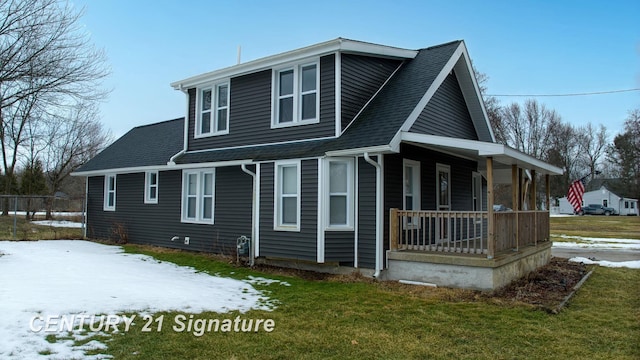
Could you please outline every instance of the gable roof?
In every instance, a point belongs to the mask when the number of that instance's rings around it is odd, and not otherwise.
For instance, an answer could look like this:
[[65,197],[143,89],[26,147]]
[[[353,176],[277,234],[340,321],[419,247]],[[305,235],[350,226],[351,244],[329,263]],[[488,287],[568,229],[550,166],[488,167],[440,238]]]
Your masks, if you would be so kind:
[[[221,75],[228,76],[233,71],[244,72],[270,64],[277,60],[327,51],[370,52],[385,56],[404,59],[402,64],[353,120],[338,138],[315,139],[275,144],[185,152],[184,118],[135,128],[78,170],[75,175],[95,175],[111,169],[118,172],[141,171],[146,167],[155,168],[195,167],[204,165],[217,166],[280,159],[328,156],[355,155],[370,152],[374,153],[399,152],[399,143],[410,141],[426,146],[463,152],[470,149],[479,158],[486,156],[502,157],[505,164],[516,164],[529,165],[551,173],[561,173],[561,170],[503,146],[486,150],[487,144],[496,145],[464,42],[459,40],[415,51],[395,48],[343,39],[330,41],[194,77],[171,84],[181,90],[185,84],[194,85]],[[468,142],[464,149],[455,142],[460,139],[409,133],[410,129],[447,77],[451,72],[455,73],[479,141]]]
[[161,165],[166,165],[168,160],[175,154],[183,149],[184,117],[172,120],[136,127],[132,129],[75,171],[73,175],[85,175],[97,171],[102,171],[110,169],[119,169],[153,167]]
[[604,187],[609,191],[620,197],[634,199],[635,195],[631,189],[626,185],[623,179],[615,178],[595,178],[588,183],[585,190],[589,192],[599,190]]

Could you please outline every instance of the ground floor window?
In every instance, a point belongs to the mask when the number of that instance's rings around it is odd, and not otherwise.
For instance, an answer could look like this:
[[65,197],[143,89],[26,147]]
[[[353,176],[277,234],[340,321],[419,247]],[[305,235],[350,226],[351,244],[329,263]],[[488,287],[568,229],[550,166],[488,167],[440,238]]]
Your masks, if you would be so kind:
[[214,224],[214,209],[215,169],[202,169],[204,170],[184,171],[183,176],[182,203],[182,221],[186,222]]
[[284,161],[275,163],[274,195],[275,199],[274,204],[274,229],[288,231],[299,231],[300,227],[300,184],[301,180],[300,165],[300,161]]
[[325,190],[326,194],[325,200],[327,204],[325,212],[327,220],[326,223],[328,229],[352,229],[354,220],[354,159],[344,159],[336,158],[326,160],[326,166],[324,184],[329,187]]
[[152,172],[145,172],[145,203],[150,204],[156,204],[158,201],[158,174],[157,170]]
[[116,175],[114,174],[112,175],[106,175],[105,178],[104,201],[103,209],[106,211],[115,211],[116,203]]

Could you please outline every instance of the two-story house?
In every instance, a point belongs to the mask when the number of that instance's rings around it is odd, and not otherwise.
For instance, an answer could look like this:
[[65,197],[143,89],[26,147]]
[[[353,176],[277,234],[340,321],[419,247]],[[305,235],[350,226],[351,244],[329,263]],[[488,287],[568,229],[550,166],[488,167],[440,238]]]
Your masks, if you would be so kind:
[[[520,186],[528,176],[560,174],[562,170],[495,142],[463,40],[418,50],[410,50],[339,38],[330,41],[209,72],[172,83],[172,87],[184,93],[186,100],[186,117],[133,129],[75,172],[76,176],[87,176],[87,236],[95,238],[112,238],[126,233],[129,242],[207,252],[236,254],[236,240],[243,234],[251,239],[250,260],[323,270],[356,269],[376,277],[428,282],[440,285],[488,289],[498,287],[549,261],[548,212],[521,210],[532,187]],[[514,212],[494,213],[492,190],[495,183],[513,183]]]

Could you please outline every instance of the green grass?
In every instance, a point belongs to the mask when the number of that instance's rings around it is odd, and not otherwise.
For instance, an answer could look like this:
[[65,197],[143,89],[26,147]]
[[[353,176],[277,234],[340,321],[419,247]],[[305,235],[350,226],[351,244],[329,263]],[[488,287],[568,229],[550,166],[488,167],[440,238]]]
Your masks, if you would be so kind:
[[[18,216],[15,220],[16,225],[15,238],[14,235],[14,218],[11,214],[10,216],[0,216],[0,240],[29,240],[52,239],[82,239],[82,230],[75,228],[59,228],[47,226],[42,226],[33,224],[27,221],[24,216]],[[66,220],[75,221],[80,221],[77,219],[63,218]]]
[[470,291],[410,286],[387,282],[376,282],[356,277],[336,277],[323,280],[306,280],[299,277],[262,273],[230,264],[207,255],[127,245],[125,251],[150,255],[159,259],[193,267],[204,272],[239,279],[252,275],[278,279],[291,283],[289,287],[276,284],[255,287],[267,291],[269,297],[281,302],[274,311],[252,311],[245,314],[232,313],[228,314],[206,313],[195,315],[200,319],[232,319],[238,316],[248,319],[273,319],[276,325],[274,332],[242,333],[206,333],[201,337],[188,332],[176,332],[171,329],[176,312],[157,314],[165,317],[162,332],[141,332],[144,322],[138,320],[129,332],[113,334],[108,342],[108,353],[119,359],[157,358],[226,359],[458,359],[571,359],[578,358],[601,359],[640,359],[640,347],[637,336],[640,332],[640,270],[598,268],[565,309],[557,316],[524,305],[504,304]]
[[551,236],[553,241],[561,241],[564,240],[557,235],[582,236],[608,238],[640,239],[640,217],[636,216],[573,216],[569,217],[551,217],[550,222]]

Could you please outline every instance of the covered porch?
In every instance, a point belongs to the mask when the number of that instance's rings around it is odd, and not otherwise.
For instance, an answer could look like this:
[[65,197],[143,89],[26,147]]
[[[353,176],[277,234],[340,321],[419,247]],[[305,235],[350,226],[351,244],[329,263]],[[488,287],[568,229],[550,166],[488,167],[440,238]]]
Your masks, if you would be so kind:
[[[402,139],[411,144],[477,161],[478,171],[486,182],[483,205],[474,211],[436,210],[406,210],[395,208],[389,208],[389,227],[387,261],[389,279],[418,281],[443,286],[474,288],[486,290],[499,288],[535,269],[546,264],[550,258],[549,213],[550,203],[549,180],[552,175],[561,174],[562,170],[503,145],[468,140],[452,139],[428,135],[405,133]],[[500,204],[496,204],[495,189],[501,189],[502,200]],[[510,201],[505,202],[505,191],[510,192]]]

